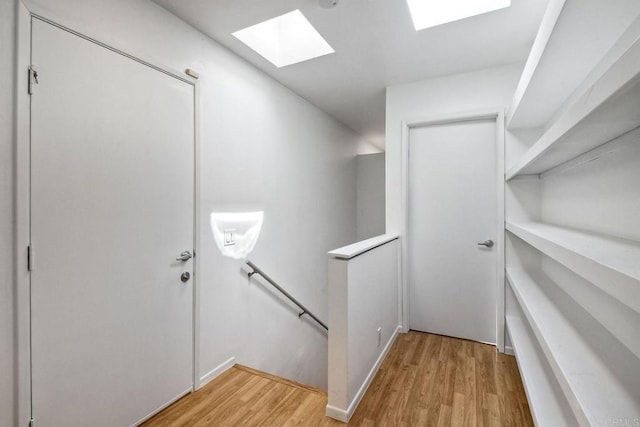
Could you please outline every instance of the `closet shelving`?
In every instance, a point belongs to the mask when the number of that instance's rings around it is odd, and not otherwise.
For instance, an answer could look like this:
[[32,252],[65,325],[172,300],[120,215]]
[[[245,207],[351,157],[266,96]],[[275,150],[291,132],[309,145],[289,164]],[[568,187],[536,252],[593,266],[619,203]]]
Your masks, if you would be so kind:
[[[617,0],[607,4],[607,9],[598,8],[595,0],[551,0],[507,116],[506,151],[506,246],[505,321],[510,343],[516,356],[536,424],[560,426],[586,425],[601,426],[640,422],[640,247],[640,55],[640,3]],[[617,206],[602,210],[606,204],[615,202],[614,191],[631,201],[622,212]],[[580,212],[591,207],[595,214]],[[578,39],[586,49],[575,46]]]
[[550,376],[549,370],[542,368],[548,366],[544,355],[535,343],[535,337],[527,323],[520,316],[506,316],[506,323],[507,329],[512,341],[520,365],[521,375],[532,411],[532,415],[537,425],[542,426],[561,424],[570,425],[572,418],[571,411],[562,403],[565,399],[558,385]]
[[576,99],[580,90],[591,83],[587,77],[593,71],[591,78],[597,79],[633,43],[636,34],[631,26],[636,11],[629,7],[630,0],[612,0],[607,3],[607,11],[603,7],[602,0],[549,0],[548,5],[506,118],[507,128],[514,129],[546,127],[553,122],[554,117],[567,103]]
[[565,228],[537,222],[516,223],[507,221],[506,230],[518,237],[549,257],[556,260],[597,286],[605,292],[640,313],[640,242]]
[[525,316],[527,322],[533,331],[537,342],[578,421],[582,425],[604,425],[615,416],[630,420],[637,417],[637,398],[638,388],[629,383],[632,378],[624,378],[619,371],[623,370],[621,366],[612,367],[608,366],[607,354],[596,353],[587,338],[608,344],[605,352],[610,352],[614,349],[624,352],[620,344],[585,311],[578,306],[552,281],[541,272],[530,273],[522,269],[507,269],[508,282]]
[[506,179],[509,180],[518,175],[531,174],[539,174],[572,159],[640,126],[640,39],[636,39],[633,45],[593,84],[580,88],[581,95],[572,104],[535,143],[506,174]]

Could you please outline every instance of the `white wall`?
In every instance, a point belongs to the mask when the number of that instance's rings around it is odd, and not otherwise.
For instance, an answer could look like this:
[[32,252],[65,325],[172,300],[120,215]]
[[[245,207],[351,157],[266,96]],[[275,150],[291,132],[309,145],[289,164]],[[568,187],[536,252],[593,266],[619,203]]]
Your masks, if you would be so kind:
[[[387,344],[393,337],[398,325],[397,298],[399,241],[395,240],[350,260],[348,281],[349,303],[348,315],[349,331],[349,350],[348,365],[349,369],[348,388],[348,394],[352,399],[356,394]],[[377,328],[382,327],[380,342],[378,345]]]
[[201,356],[200,372],[203,376],[233,356],[237,362],[325,389],[327,370],[327,337],[311,321],[297,318],[297,313],[261,285],[247,279],[239,262],[220,256],[208,224],[211,211],[264,210],[264,227],[251,259],[324,320],[327,316],[326,250],[356,241],[356,146],[361,142],[357,135],[290,91],[148,0],[27,0],[28,7],[39,14],[120,49],[179,71],[190,68],[200,71],[201,115],[201,185],[202,247],[197,259],[204,268],[198,282],[201,289]]
[[384,153],[375,153],[373,154],[358,155],[356,159],[357,165],[357,240],[362,240],[385,233],[385,157]]
[[[365,248],[365,252],[347,260],[333,258],[329,260],[329,292],[331,304],[329,315],[329,390],[327,414],[342,421],[348,421],[390,347],[396,335],[398,324],[399,239],[376,247],[385,236],[367,240],[371,245],[362,242],[351,246]],[[350,248],[340,248],[338,252],[350,252]],[[378,328],[382,328],[380,339],[378,341]]]
[[13,231],[14,227],[13,206],[13,191],[14,175],[13,163],[14,151],[13,138],[14,120],[13,107],[14,49],[15,25],[14,12],[15,6],[14,1],[0,1],[0,426],[9,426],[14,424],[14,406],[15,402],[14,389],[14,355],[13,266]]
[[383,153],[385,148],[382,148],[370,141],[365,139],[361,139],[357,146],[357,154],[360,155]]
[[519,78],[523,63],[510,65],[432,79],[413,83],[388,87],[386,95],[386,140],[385,144],[386,164],[386,232],[394,234],[401,232],[403,219],[401,185],[401,142],[402,122],[497,107],[506,107],[510,102]]

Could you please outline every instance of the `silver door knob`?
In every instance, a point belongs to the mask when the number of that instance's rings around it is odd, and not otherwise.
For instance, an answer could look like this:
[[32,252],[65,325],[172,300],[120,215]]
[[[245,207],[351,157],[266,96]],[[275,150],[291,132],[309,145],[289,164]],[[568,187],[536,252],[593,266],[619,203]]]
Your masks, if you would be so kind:
[[484,246],[488,248],[490,248],[494,246],[494,242],[491,240],[485,240],[487,241],[478,243],[478,246]]
[[181,261],[185,262],[192,258],[193,257],[192,253],[188,250],[187,250],[185,251],[184,251],[177,257],[176,258],[177,261]]

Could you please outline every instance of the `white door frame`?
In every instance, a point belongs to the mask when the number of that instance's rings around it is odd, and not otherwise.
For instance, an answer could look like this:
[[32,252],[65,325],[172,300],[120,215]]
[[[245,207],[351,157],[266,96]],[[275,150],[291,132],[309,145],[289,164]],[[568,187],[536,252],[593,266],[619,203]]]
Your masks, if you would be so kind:
[[[202,228],[200,211],[200,140],[200,90],[198,80],[186,74],[165,66],[146,60],[142,57],[115,46],[102,43],[96,38],[80,33],[32,11],[20,0],[17,4],[17,34],[16,77],[15,86],[17,90],[15,109],[16,113],[15,172],[15,208],[16,222],[14,256],[16,327],[16,346],[15,350],[17,403],[15,411],[15,418],[18,425],[26,425],[32,416],[31,399],[32,386],[31,381],[31,318],[30,295],[31,278],[28,268],[28,256],[27,249],[30,243],[30,178],[31,174],[30,163],[31,122],[30,109],[31,96],[27,93],[28,83],[28,69],[31,64],[31,27],[33,18],[41,20],[168,75],[194,86],[194,239],[193,314],[193,347],[192,374],[194,391],[201,387],[199,371],[200,359],[199,351],[200,303],[200,290],[198,282],[202,268],[197,256],[201,249],[200,232]],[[37,260],[35,252],[32,259]]]
[[402,121],[401,152],[401,194],[402,200],[401,213],[401,255],[402,272],[400,293],[401,307],[401,319],[403,332],[409,332],[409,321],[408,242],[409,190],[409,141],[411,129],[429,126],[490,119],[496,121],[496,174],[497,180],[496,184],[498,197],[497,204],[497,210],[496,263],[497,281],[495,289],[496,295],[496,346],[500,352],[504,352],[505,330],[504,310],[505,256],[504,242],[505,202],[504,160],[505,120],[504,108],[493,108],[484,110],[437,116],[433,116],[412,120]]

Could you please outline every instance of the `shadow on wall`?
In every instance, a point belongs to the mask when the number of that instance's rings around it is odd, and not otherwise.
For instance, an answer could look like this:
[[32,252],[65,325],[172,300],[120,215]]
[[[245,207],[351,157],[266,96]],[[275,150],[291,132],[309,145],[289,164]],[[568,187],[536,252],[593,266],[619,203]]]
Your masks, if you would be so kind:
[[370,154],[358,155],[356,159],[357,165],[357,240],[361,241],[376,236],[381,235],[385,233],[385,153]]

